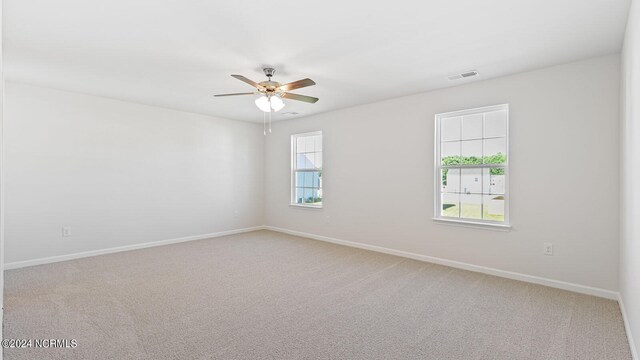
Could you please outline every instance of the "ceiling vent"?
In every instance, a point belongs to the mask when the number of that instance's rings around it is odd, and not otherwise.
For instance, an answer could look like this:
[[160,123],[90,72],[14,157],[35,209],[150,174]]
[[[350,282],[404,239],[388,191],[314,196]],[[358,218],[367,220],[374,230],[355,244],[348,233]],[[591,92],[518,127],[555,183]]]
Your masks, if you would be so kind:
[[464,72],[460,74],[453,75],[448,77],[448,79],[452,81],[464,78],[472,77],[478,75],[478,72],[475,70],[469,70],[471,71]]
[[299,115],[299,113],[297,112],[285,112],[281,114],[287,116],[292,116]]

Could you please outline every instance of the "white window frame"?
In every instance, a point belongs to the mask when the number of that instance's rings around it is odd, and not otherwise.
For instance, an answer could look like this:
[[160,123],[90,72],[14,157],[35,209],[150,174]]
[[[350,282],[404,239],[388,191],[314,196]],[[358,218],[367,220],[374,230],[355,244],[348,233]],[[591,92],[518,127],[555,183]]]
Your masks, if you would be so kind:
[[[324,163],[324,138],[323,134],[321,130],[309,132],[296,134],[291,134],[291,174],[290,178],[291,182],[290,189],[290,206],[314,209],[322,209],[324,202],[324,187],[322,187],[323,191],[323,196],[322,203],[318,205],[319,204],[302,203],[304,204],[296,203],[296,188],[295,177],[296,171],[301,171],[296,168],[297,142],[297,138],[300,137],[315,136],[320,135],[322,145],[323,163],[320,169],[323,173]],[[317,169],[310,169],[306,171],[317,171]]]
[[[509,132],[510,113],[508,104],[496,105],[464,110],[435,114],[434,159],[434,215],[433,220],[443,222],[484,228],[509,229],[511,226],[509,212],[511,197],[509,191],[509,183],[510,179],[509,168],[510,159],[509,148],[510,137]],[[500,111],[505,109],[507,114],[506,121],[506,162],[498,166],[494,165],[468,165],[469,168],[486,168],[499,167],[504,168],[505,174],[505,197],[504,222],[499,221],[479,219],[466,219],[464,218],[441,216],[442,201],[441,148],[441,119],[446,118],[455,117],[495,111]],[[466,166],[460,166],[461,169]]]

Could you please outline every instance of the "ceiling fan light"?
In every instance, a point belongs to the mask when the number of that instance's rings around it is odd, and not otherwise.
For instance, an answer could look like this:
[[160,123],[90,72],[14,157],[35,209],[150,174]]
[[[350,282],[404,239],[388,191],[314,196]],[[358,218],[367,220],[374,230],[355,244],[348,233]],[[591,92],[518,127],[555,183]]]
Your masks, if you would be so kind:
[[271,104],[271,108],[276,112],[284,108],[285,104],[282,99],[278,96],[273,96],[270,98]]
[[255,103],[256,105],[261,111],[266,112],[270,112],[271,110],[269,100],[266,96],[260,96],[259,98],[255,100]]

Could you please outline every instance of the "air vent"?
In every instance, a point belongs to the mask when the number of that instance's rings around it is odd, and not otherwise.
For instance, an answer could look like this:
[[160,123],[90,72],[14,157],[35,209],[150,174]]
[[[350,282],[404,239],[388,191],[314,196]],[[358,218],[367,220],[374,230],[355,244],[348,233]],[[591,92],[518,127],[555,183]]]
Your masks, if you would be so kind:
[[448,79],[452,81],[464,78],[466,78],[478,75],[478,72],[475,70],[469,70],[471,71],[464,72],[460,74],[453,75],[448,77]]
[[299,115],[299,113],[297,112],[283,112],[285,113],[281,113],[281,115],[288,116],[292,116]]

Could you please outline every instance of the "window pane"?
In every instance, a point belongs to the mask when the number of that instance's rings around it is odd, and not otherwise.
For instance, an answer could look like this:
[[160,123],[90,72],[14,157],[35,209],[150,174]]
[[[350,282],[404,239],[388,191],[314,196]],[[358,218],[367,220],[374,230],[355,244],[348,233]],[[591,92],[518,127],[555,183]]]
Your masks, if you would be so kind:
[[318,188],[320,186],[319,182],[320,174],[319,172],[313,172],[313,182],[312,186],[315,188]]
[[505,195],[483,195],[483,219],[488,220],[500,221],[504,221],[505,207]]
[[314,136],[305,136],[305,148],[304,152],[314,152],[315,146],[315,141]]
[[476,194],[461,194],[460,197],[461,209],[461,213],[460,217],[470,219],[482,219],[482,195]]
[[496,138],[492,139],[484,139],[484,164],[502,164],[506,163],[506,138]]
[[297,154],[296,157],[296,169],[304,169],[305,167],[305,158],[304,154]]
[[313,169],[314,167],[315,154],[313,153],[306,153],[305,156],[305,168],[308,169]]
[[484,168],[483,171],[483,193],[487,195],[500,194],[505,194],[505,168]]
[[462,140],[471,139],[481,139],[483,136],[483,113],[463,116],[462,121]]
[[317,205],[317,204],[321,203],[322,199],[321,198],[321,194],[319,190],[315,189],[313,191],[313,197],[312,202]]
[[462,164],[482,164],[482,140],[473,140],[469,141],[462,141]]
[[445,141],[460,140],[461,132],[461,117],[454,117],[450,118],[445,118],[441,119],[440,127],[441,137],[441,141]]
[[303,186],[306,187],[312,187],[313,185],[313,173],[311,172],[304,172],[304,179]]
[[303,187],[304,185],[304,172],[296,172],[295,175],[295,186],[298,187]]
[[484,137],[506,137],[507,114],[506,110],[497,111],[485,113],[484,128]]
[[459,217],[459,212],[460,208],[459,203],[459,198],[460,194],[454,193],[443,193],[441,202],[442,206],[441,211],[441,216],[454,217]]
[[312,189],[308,188],[304,188],[304,203],[312,203],[313,201],[313,193]]
[[305,149],[305,142],[304,137],[296,137],[296,153],[303,153]]
[[442,192],[449,193],[460,193],[460,169],[441,169],[442,181]]
[[316,153],[315,154],[315,168],[321,169],[322,167],[322,153],[320,152]]
[[320,135],[318,135],[314,137],[314,145],[315,143],[314,150],[316,152],[321,152],[322,150],[322,136]]
[[296,188],[295,195],[295,203],[299,204],[303,203],[304,189],[302,188]]
[[461,183],[462,193],[470,194],[468,193],[481,194],[482,192],[482,168],[473,168],[471,169],[461,169]]
[[441,153],[442,165],[447,165],[460,164],[460,160],[461,142],[447,142],[441,144]]

